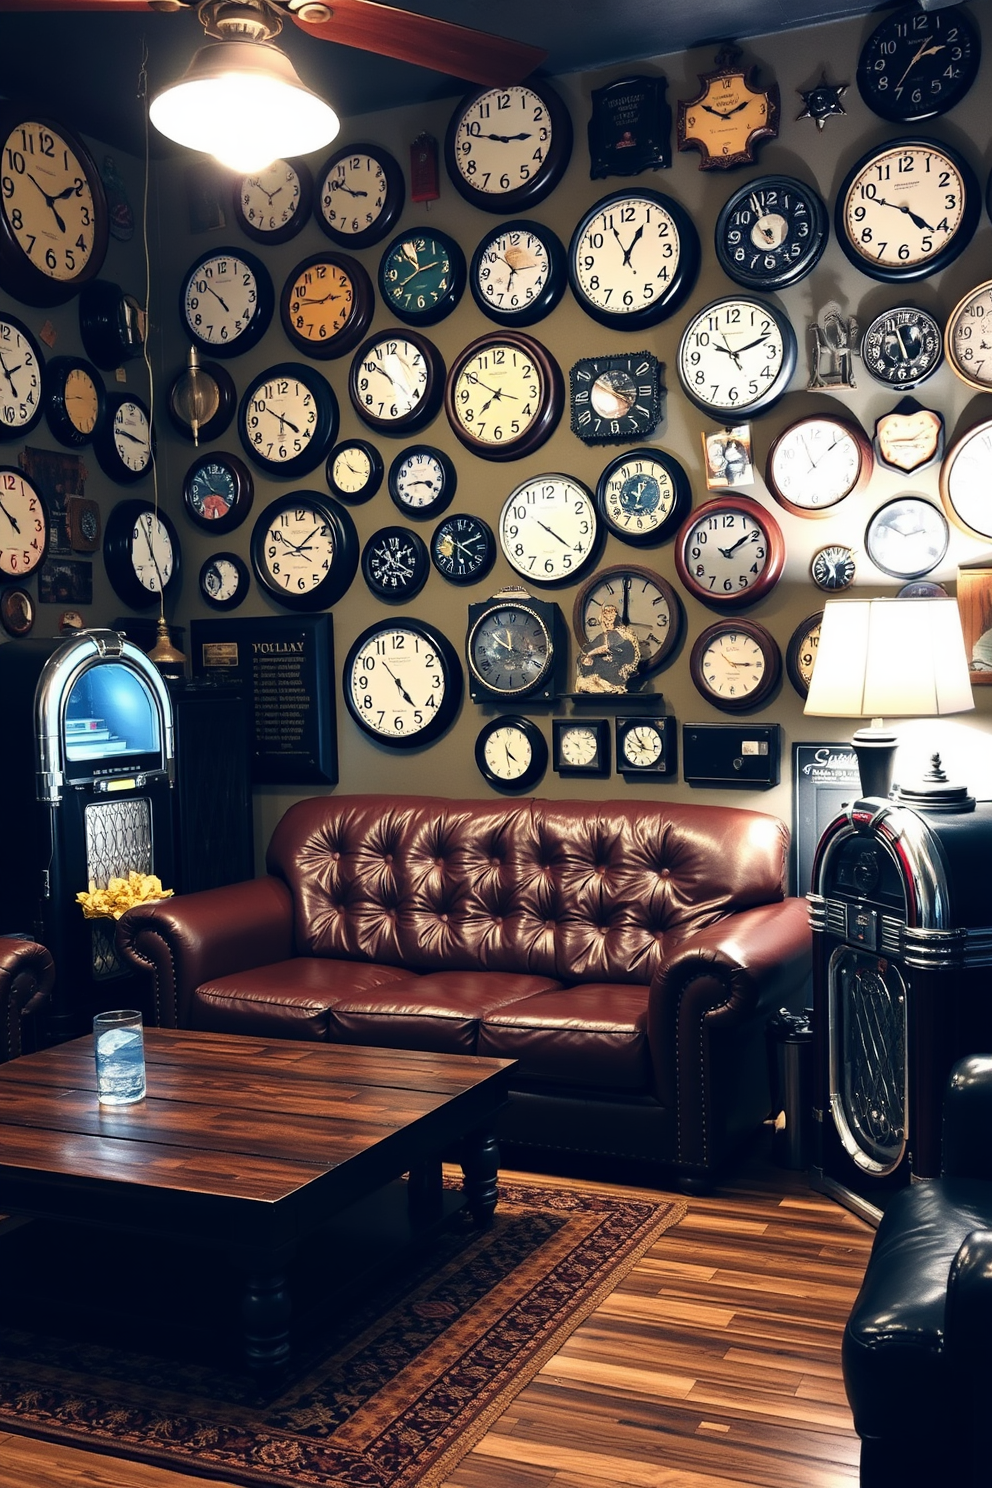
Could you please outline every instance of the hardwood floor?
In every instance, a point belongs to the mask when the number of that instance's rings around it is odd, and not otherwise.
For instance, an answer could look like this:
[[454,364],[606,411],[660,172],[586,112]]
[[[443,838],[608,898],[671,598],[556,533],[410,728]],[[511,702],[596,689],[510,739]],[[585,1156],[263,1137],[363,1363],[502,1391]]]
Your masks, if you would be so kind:
[[[858,1450],[840,1376],[840,1336],[870,1252],[873,1230],[846,1211],[808,1189],[804,1176],[774,1168],[758,1152],[732,1182],[709,1197],[687,1199],[687,1216],[655,1246],[524,1390],[452,1475],[445,1488],[762,1488],[840,1488],[858,1483]],[[0,1484],[9,1488],[202,1488],[203,1479],[0,1433]]]

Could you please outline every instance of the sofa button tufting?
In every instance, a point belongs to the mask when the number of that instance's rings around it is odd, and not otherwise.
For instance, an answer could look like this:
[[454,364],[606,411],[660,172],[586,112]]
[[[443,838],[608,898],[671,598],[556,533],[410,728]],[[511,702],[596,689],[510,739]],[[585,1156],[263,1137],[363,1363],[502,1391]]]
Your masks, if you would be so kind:
[[667,867],[661,868],[659,876],[663,879],[669,879],[671,876],[671,870]]
[[440,918],[441,922],[447,924],[449,920],[449,917],[447,913],[441,913]]

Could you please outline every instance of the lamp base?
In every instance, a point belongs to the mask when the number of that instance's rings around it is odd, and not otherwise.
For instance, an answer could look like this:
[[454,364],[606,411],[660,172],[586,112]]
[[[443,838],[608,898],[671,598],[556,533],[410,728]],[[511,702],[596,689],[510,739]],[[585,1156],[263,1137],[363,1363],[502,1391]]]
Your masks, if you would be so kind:
[[931,813],[952,814],[963,814],[975,810],[976,799],[969,795],[966,786],[949,784],[938,753],[931,756],[931,768],[918,785],[907,787],[897,786],[893,793],[893,799],[900,804]]
[[858,761],[862,797],[888,797],[891,789],[895,753],[898,745],[897,735],[889,729],[868,728],[855,731],[851,742]]

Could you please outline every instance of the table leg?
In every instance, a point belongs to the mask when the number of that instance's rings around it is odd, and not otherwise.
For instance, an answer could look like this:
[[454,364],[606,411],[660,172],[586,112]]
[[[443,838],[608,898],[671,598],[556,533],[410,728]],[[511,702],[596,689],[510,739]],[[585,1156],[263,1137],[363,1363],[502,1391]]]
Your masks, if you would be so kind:
[[411,1224],[416,1228],[426,1227],[441,1217],[442,1210],[443,1188],[443,1177],[440,1157],[417,1164],[410,1169],[408,1177],[408,1207]]
[[494,1135],[488,1130],[475,1133],[463,1140],[461,1150],[461,1165],[463,1173],[463,1187],[474,1224],[480,1228],[486,1228],[491,1225],[498,1198],[497,1182],[499,1162],[499,1151]]
[[292,1247],[285,1247],[273,1252],[253,1254],[245,1259],[245,1287],[242,1303],[243,1340],[247,1365],[254,1375],[269,1375],[281,1371],[288,1363],[290,1352],[289,1328],[292,1306],[288,1280],[288,1271],[292,1256]]

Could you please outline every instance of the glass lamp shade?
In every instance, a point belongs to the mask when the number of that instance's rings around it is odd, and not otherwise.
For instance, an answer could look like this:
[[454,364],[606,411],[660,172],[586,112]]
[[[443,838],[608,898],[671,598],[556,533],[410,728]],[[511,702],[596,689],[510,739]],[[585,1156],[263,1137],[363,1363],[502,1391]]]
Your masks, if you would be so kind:
[[325,146],[339,132],[340,122],[332,107],[303,85],[286,55],[269,43],[239,40],[212,43],[199,48],[182,78],[157,94],[149,107],[151,121],[160,132],[181,145],[211,154],[223,164],[242,173],[259,170],[276,159],[308,154]]

